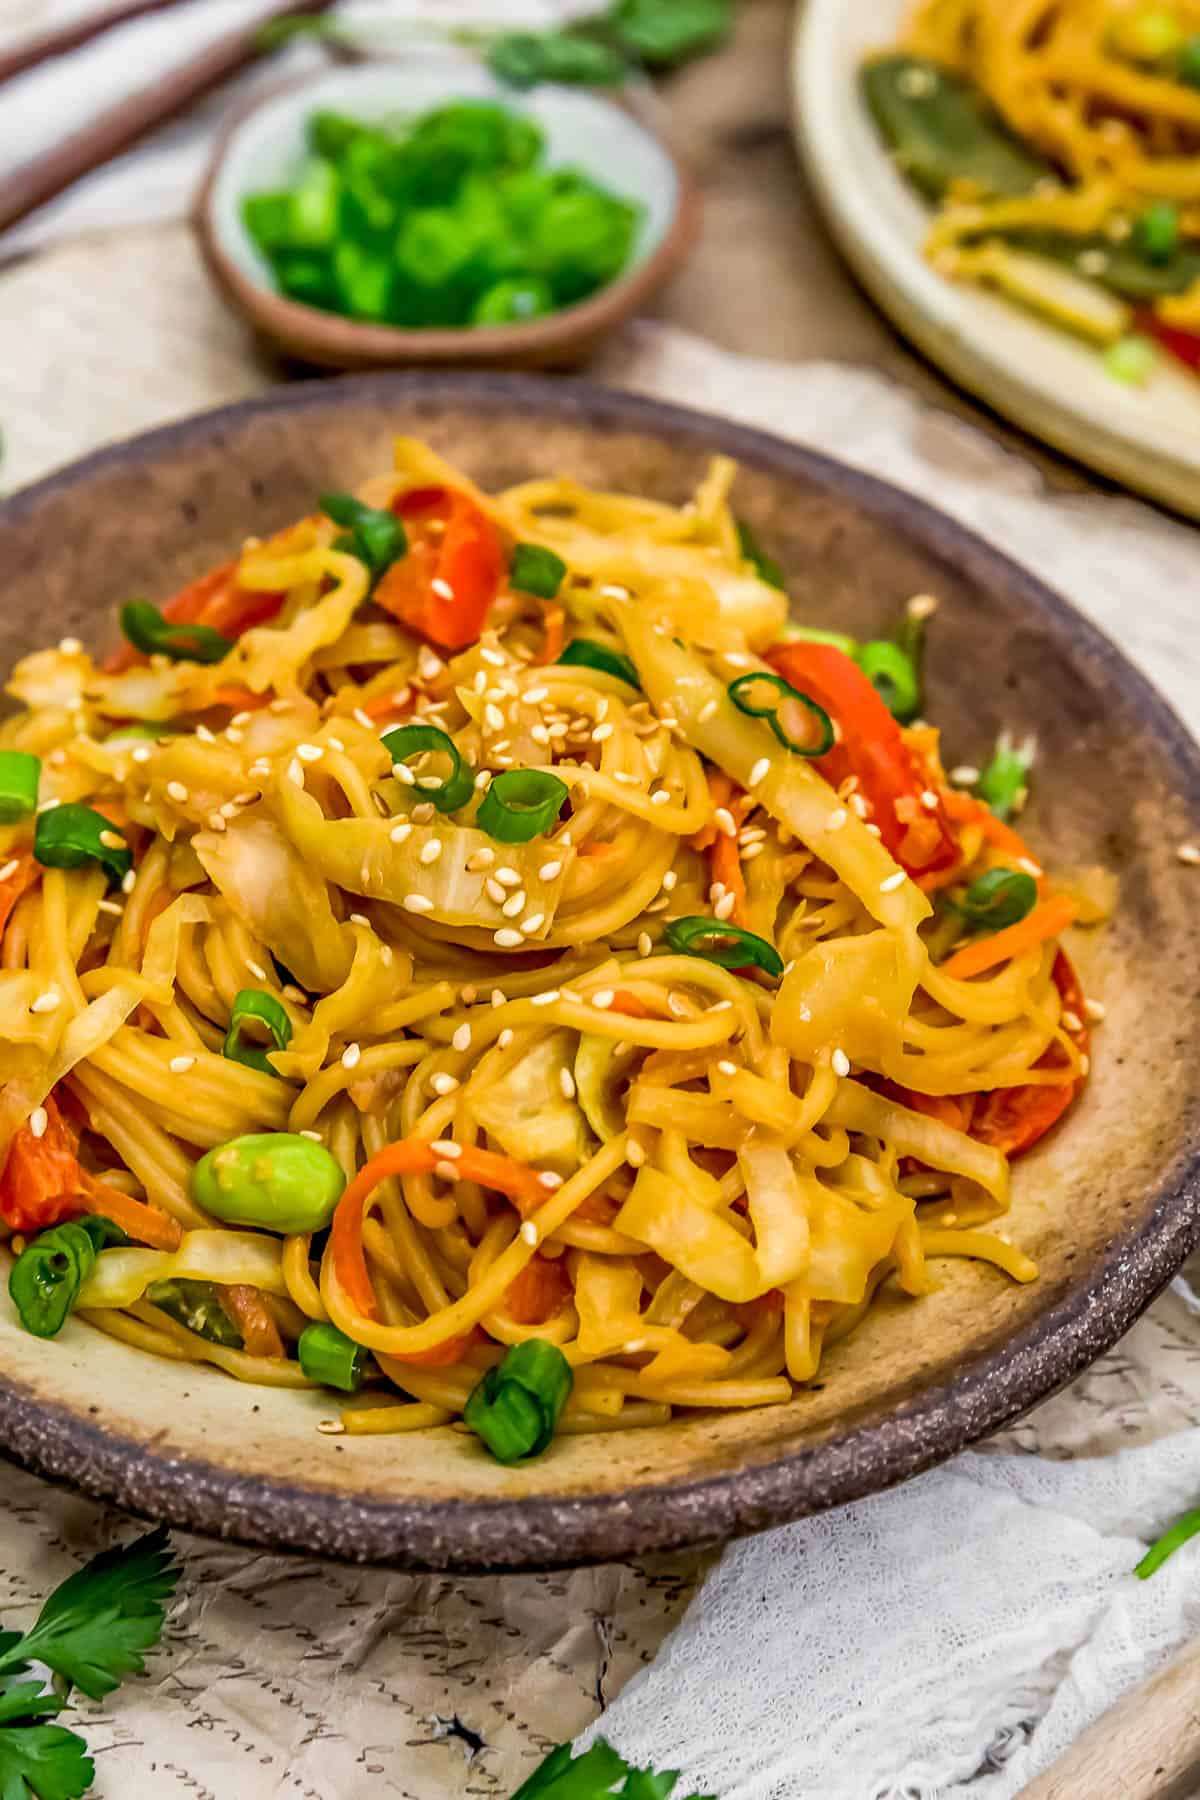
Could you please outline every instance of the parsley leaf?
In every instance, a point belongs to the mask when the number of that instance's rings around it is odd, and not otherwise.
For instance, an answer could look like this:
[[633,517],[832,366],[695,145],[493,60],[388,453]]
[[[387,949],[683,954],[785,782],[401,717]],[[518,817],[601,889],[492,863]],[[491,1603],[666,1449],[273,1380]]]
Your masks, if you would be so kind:
[[[143,1671],[143,1653],[156,1643],[162,1630],[165,1603],[172,1597],[181,1571],[172,1558],[164,1526],[131,1544],[103,1552],[61,1584],[48,1598],[32,1629],[0,1649],[0,1672],[7,1672],[22,1662],[39,1661],[94,1700],[104,1699],[130,1673]],[[12,1800],[7,1790],[0,1785],[0,1800]]]
[[[671,1800],[679,1777],[675,1771],[658,1773],[631,1767],[605,1739],[599,1737],[586,1751],[574,1758],[570,1743],[559,1745],[513,1796],[511,1800],[610,1800]],[[693,1795],[686,1800],[714,1800],[710,1797]]]
[[[79,1800],[93,1782],[95,1772],[93,1760],[87,1753],[84,1741],[75,1733],[59,1725],[26,1725],[0,1727],[0,1800]],[[63,1704],[46,1695],[45,1700],[55,1706]],[[16,1690],[12,1690],[0,1702],[4,1704]]]

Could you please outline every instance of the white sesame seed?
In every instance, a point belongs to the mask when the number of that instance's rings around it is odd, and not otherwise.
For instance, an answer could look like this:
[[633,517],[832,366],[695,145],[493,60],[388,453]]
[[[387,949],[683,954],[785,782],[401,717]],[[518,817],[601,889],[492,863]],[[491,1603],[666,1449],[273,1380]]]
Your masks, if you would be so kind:
[[68,636],[61,639],[58,646],[60,652],[71,657],[77,655],[82,651],[82,642],[76,637]]
[[420,863],[427,866],[436,862],[442,854],[443,846],[442,840],[434,838],[422,847],[419,856]]
[[454,1032],[451,1040],[453,1049],[457,1052],[464,1052],[470,1049],[472,1040],[472,1031],[469,1023],[463,1023]]
[[136,883],[136,872],[131,868],[124,875],[121,883],[122,891],[126,894],[132,893]]
[[127,848],[126,840],[122,834],[109,829],[102,829],[99,834],[99,841],[103,847],[114,849],[122,849]]
[[727,1060],[721,1060],[716,1065],[717,1071],[722,1075],[728,1077],[736,1075],[737,1071],[737,1065],[731,1061]]
[[37,809],[38,814],[43,814],[57,808],[61,803],[61,797],[52,797],[40,803]]
[[538,1006],[552,1005],[560,999],[560,990],[552,989],[530,997],[530,1004]]
[[697,722],[703,724],[712,718],[719,709],[719,700],[713,697],[703,704],[697,714]]
[[920,798],[922,806],[926,809],[932,811],[937,809],[939,805],[939,796],[933,789],[927,789],[921,792]]
[[440,1158],[453,1161],[461,1157],[463,1153],[463,1146],[451,1139],[440,1139],[432,1142],[430,1148]]
[[963,764],[957,766],[950,771],[949,778],[952,783],[958,786],[973,786],[980,778],[980,772],[976,766]]
[[573,1077],[568,1068],[564,1067],[559,1070],[559,1084],[561,1092],[564,1098],[569,1100],[574,1099],[576,1092],[576,1085]]
[[1200,847],[1192,843],[1183,843],[1177,846],[1175,854],[1178,861],[1182,864],[1193,866],[1200,865]]
[[534,705],[539,704],[549,697],[549,689],[544,686],[535,686],[527,690],[522,698],[529,704]]
[[0,868],[0,883],[4,883],[10,880],[20,866],[20,858],[12,858]]
[[868,803],[860,793],[851,793],[847,797],[849,807],[859,819],[866,819],[869,809]]
[[879,883],[881,892],[892,892],[902,886],[906,879],[905,871],[897,870]]
[[1090,1057],[1085,1054],[1080,1057],[1080,1071],[1081,1075],[1086,1076],[1090,1073]]
[[548,1191],[555,1191],[563,1185],[564,1178],[555,1171],[545,1170],[540,1172],[537,1178],[539,1184]]
[[365,729],[374,733],[375,728],[374,723],[370,716],[364,709],[357,707],[352,711],[352,717]]
[[935,596],[926,593],[922,593],[911,597],[906,604],[906,610],[909,617],[915,620],[928,619],[938,610],[939,602]]
[[615,1002],[615,991],[610,988],[603,988],[594,992],[590,997],[590,1005],[597,1010],[608,1010]]
[[495,852],[491,848],[485,847],[472,853],[465,865],[468,872],[480,872],[489,868],[495,859]]
[[494,933],[493,940],[497,947],[504,949],[518,948],[524,941],[520,932],[510,927],[502,927]]
[[667,1001],[668,1010],[674,1018],[692,1017],[692,1008],[684,996],[674,992],[670,992]]
[[878,839],[882,838],[882,832],[880,827],[872,822],[867,822],[864,828],[871,835]]
[[504,713],[493,702],[489,702],[485,705],[483,719],[485,728],[490,732],[495,733],[503,730],[506,722]]
[[653,941],[648,932],[642,931],[638,936],[636,948],[640,957],[645,958],[651,955],[653,948]]
[[418,776],[415,784],[424,791],[437,791],[442,789],[445,784],[442,777],[430,775]]
[[485,791],[489,786],[493,778],[492,771],[485,769],[481,769],[474,778],[474,788],[478,791]]
[[436,1163],[433,1171],[442,1181],[455,1182],[459,1179],[459,1172],[453,1162],[443,1160]]
[[405,786],[416,786],[416,776],[406,763],[401,761],[393,764],[393,776]]
[[404,896],[402,903],[404,909],[412,913],[427,913],[433,910],[433,902],[425,896],[414,892]]
[[498,1008],[506,1004],[508,997],[500,988],[493,988],[490,998],[490,1003],[493,1008]]
[[760,784],[770,771],[771,763],[769,757],[762,757],[756,761],[750,772],[747,785],[752,788]]
[[361,1059],[362,1053],[361,1046],[356,1042],[350,1042],[342,1053],[340,1060],[343,1067],[348,1070],[354,1069]]
[[287,778],[293,784],[301,787],[305,785],[303,766],[298,759],[294,758],[289,762],[287,770]]
[[726,836],[735,837],[737,833],[737,827],[730,811],[723,807],[719,807],[714,810],[714,821],[718,829]]
[[184,804],[188,801],[189,795],[187,787],[181,782],[177,780],[173,780],[167,783],[165,790],[167,797],[178,804]]
[[504,1028],[499,1034],[497,1038],[497,1044],[500,1049],[505,1049],[512,1043],[515,1034],[512,1028]]
[[519,1233],[520,1238],[527,1246],[536,1247],[541,1239],[537,1226],[531,1221],[526,1221],[520,1226]]
[[849,1075],[851,1067],[850,1059],[842,1048],[835,1048],[831,1057],[831,1064],[834,1074],[843,1079]]
[[150,760],[152,752],[148,745],[142,744],[134,747],[131,751],[131,759],[135,764],[142,765]]
[[506,665],[506,658],[500,651],[484,645],[479,652],[481,660],[492,667],[501,668]]
[[667,870],[664,874],[661,881],[661,890],[668,893],[673,892],[677,884],[678,878],[677,872],[673,870]]
[[627,1141],[626,1154],[626,1160],[630,1167],[639,1168],[646,1162],[646,1151],[639,1141],[631,1138]]
[[430,583],[431,590],[440,597],[448,600],[452,600],[456,597],[453,587],[441,577],[434,577]]
[[1017,868],[1035,877],[1041,877],[1044,872],[1041,865],[1031,858],[1023,857],[1017,859]]
[[603,743],[613,736],[615,728],[612,723],[607,721],[595,726],[591,732],[592,741],[596,743]]
[[507,898],[507,891],[493,876],[486,876],[484,882],[484,890],[490,900],[498,907],[502,907]]
[[750,843],[743,851],[741,859],[745,862],[752,860],[762,853],[765,848],[765,844],[760,841]]
[[316,1430],[323,1435],[344,1435],[346,1429],[344,1423],[339,1419],[330,1418],[317,1421]]
[[669,792],[664,789],[659,789],[651,792],[650,797],[651,804],[658,806],[662,806],[670,803],[672,798]]
[[550,882],[556,879],[561,872],[562,866],[561,860],[554,859],[542,865],[538,871],[539,879],[545,882]]
[[1068,1032],[1079,1033],[1083,1028],[1082,1021],[1077,1014],[1069,1010],[1064,1010],[1061,1016],[1061,1023]]
[[512,888],[519,886],[521,882],[521,878],[517,871],[506,865],[495,870],[495,878],[503,887]]
[[714,915],[718,920],[725,921],[731,917],[736,905],[736,895],[732,892],[726,892],[714,906]]
[[195,729],[195,735],[199,741],[208,744],[212,744],[217,741],[214,733],[203,723],[198,723]]
[[435,815],[435,808],[431,802],[421,802],[413,807],[411,817],[414,824],[425,824],[431,822]]
[[168,1065],[170,1072],[174,1074],[184,1074],[194,1066],[196,1059],[195,1055],[182,1054],[171,1058]]
[[501,910],[504,916],[510,918],[518,917],[524,910],[526,905],[526,896],[523,889],[518,889],[510,895],[501,906]]
[[31,1134],[36,1139],[41,1139],[48,1126],[48,1113],[46,1107],[38,1105],[30,1114],[28,1122]]
[[431,1077],[430,1088],[440,1097],[444,1097],[455,1091],[460,1085],[457,1078],[447,1072],[440,1072]]
[[623,785],[637,785],[637,777],[631,773],[624,771],[618,770],[614,772],[613,779]]
[[370,922],[366,915],[358,911],[349,913],[349,922],[356,925],[369,928]]
[[224,734],[227,740],[236,746],[241,744],[244,740],[244,733],[240,728],[230,725],[226,730]]
[[323,746],[310,743],[301,743],[296,746],[296,754],[303,763],[314,763],[321,760],[324,754]]
[[826,830],[833,831],[842,829],[847,822],[849,816],[847,810],[839,807],[830,813],[826,821]]
[[47,1014],[56,1010],[61,1003],[61,997],[57,990],[50,989],[36,996],[30,1005],[30,1012],[36,1014]]
[[520,922],[520,928],[523,934],[527,937],[535,934],[542,929],[545,923],[545,914],[540,912],[528,915]]
[[208,815],[206,823],[210,829],[219,832],[224,831],[227,827],[227,822],[220,812],[215,812]]
[[398,845],[404,843],[411,834],[413,827],[410,822],[404,821],[393,826],[389,832],[389,840],[393,843]]
[[1088,998],[1085,1002],[1085,1011],[1088,1018],[1094,1022],[1101,1022],[1106,1016],[1106,1007],[1102,1002]]
[[269,776],[271,772],[271,762],[265,758],[260,758],[251,764],[247,772],[250,777],[259,778]]
[[112,900],[106,898],[98,902],[98,910],[118,917],[122,916],[124,909],[120,904]]
[[251,975],[260,981],[264,981],[268,978],[264,967],[256,961],[246,958],[246,966]]

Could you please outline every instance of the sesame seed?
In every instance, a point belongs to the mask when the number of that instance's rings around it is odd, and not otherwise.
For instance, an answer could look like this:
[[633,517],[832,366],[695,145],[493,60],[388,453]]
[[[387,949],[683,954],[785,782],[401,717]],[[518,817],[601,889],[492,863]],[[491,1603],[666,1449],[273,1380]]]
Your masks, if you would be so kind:
[[48,1112],[44,1106],[38,1106],[31,1112],[28,1122],[31,1134],[36,1139],[42,1138],[48,1126]]
[[668,1010],[673,1017],[680,1018],[693,1016],[691,1006],[684,996],[674,992],[670,992],[667,1001]]
[[647,931],[639,933],[636,946],[639,956],[645,958],[651,955],[653,947],[653,941]]
[[236,746],[241,744],[244,740],[244,732],[231,724],[226,730],[224,735],[228,741]]
[[493,940],[497,947],[504,949],[518,948],[523,942],[522,933],[510,927],[504,927],[497,930],[494,934]]
[[538,1006],[552,1005],[560,999],[560,990],[552,989],[530,997],[530,1004]]
[[554,859],[544,864],[538,870],[539,879],[546,882],[550,882],[556,879],[563,869],[561,860]]
[[460,989],[459,997],[462,1004],[467,1005],[473,1004],[477,998],[477,989],[472,985],[467,984]]
[[645,1339],[632,1339],[623,1344],[621,1353],[629,1355],[637,1355],[645,1352],[647,1345]]
[[878,839],[882,838],[882,832],[880,827],[872,822],[867,822],[864,827],[867,833]]
[[431,802],[421,802],[412,808],[411,818],[414,824],[425,824],[431,822],[435,814],[435,808]]
[[1081,1075],[1086,1076],[1090,1073],[1091,1062],[1089,1056],[1085,1054],[1080,1056],[1080,1071]]
[[261,758],[252,763],[248,771],[248,775],[255,778],[261,778],[271,775],[271,765],[269,759]]
[[416,777],[412,770],[403,762],[395,762],[393,766],[393,776],[403,784],[410,787],[416,785]]
[[50,989],[36,996],[30,1005],[30,1012],[36,1014],[47,1014],[56,1010],[61,1003],[61,997],[57,990]]
[[614,772],[614,780],[623,785],[637,785],[637,777],[631,773],[619,770]]
[[430,584],[431,590],[440,597],[449,600],[454,600],[455,594],[453,587],[441,577],[434,577]]
[[495,851],[487,846],[476,851],[468,858],[465,867],[470,872],[480,872],[490,867],[495,859]]
[[492,702],[485,704],[483,720],[486,729],[493,733],[503,730],[506,722],[504,712]]
[[264,981],[267,979],[266,972],[262,965],[255,961],[248,958],[246,960],[246,966],[248,970],[256,979]]
[[98,902],[98,910],[118,917],[122,916],[124,909],[119,903],[106,898]]
[[436,862],[442,853],[443,844],[441,839],[432,839],[421,849],[419,857],[421,864],[429,866]]
[[356,911],[349,914],[349,922],[356,925],[369,928],[370,922],[366,915]]
[[702,725],[712,718],[719,709],[719,701],[714,697],[705,702],[697,714],[697,722]]
[[980,778],[980,772],[976,766],[963,764],[957,766],[950,771],[949,778],[952,783],[958,786],[973,786]]
[[514,918],[518,916],[523,912],[526,905],[526,896],[523,889],[518,889],[507,898],[501,907],[501,911],[505,917]]
[[760,784],[769,772],[771,767],[771,763],[769,757],[762,757],[756,761],[750,772],[747,785],[752,788]]
[[833,831],[842,829],[847,822],[849,816],[847,810],[839,807],[830,813],[826,821],[826,830]]
[[491,770],[483,769],[478,772],[474,779],[474,788],[478,791],[484,791],[489,787],[493,777]]
[[303,763],[314,763],[320,760],[324,754],[324,750],[322,746],[310,743],[302,743],[296,746],[296,754]]
[[736,895],[732,892],[726,892],[714,905],[714,915],[718,920],[726,921],[731,917],[736,905]]
[[370,716],[364,709],[357,707],[352,711],[352,717],[365,729],[374,733],[375,728],[374,723]]
[[469,1023],[463,1023],[454,1032],[451,1040],[453,1049],[457,1052],[464,1052],[470,1049],[472,1040],[472,1031]]
[[461,1157],[463,1153],[463,1147],[452,1139],[441,1139],[431,1142],[430,1149],[442,1159],[455,1160]]
[[416,785],[426,791],[436,791],[442,789],[445,784],[443,778],[437,776],[425,775],[417,778]]
[[540,1172],[537,1178],[539,1184],[548,1191],[555,1191],[563,1185],[564,1178],[555,1171],[545,1170]]
[[1106,1016],[1106,1008],[1103,1003],[1089,998],[1085,1000],[1085,1011],[1088,1018],[1094,1022],[1101,1022]]
[[1200,847],[1192,843],[1184,843],[1177,846],[1175,854],[1178,861],[1182,864],[1193,866],[1200,865]]
[[196,1059],[194,1055],[182,1054],[171,1058],[168,1065],[170,1072],[174,1074],[184,1074],[194,1066]]
[[458,1180],[459,1172],[454,1163],[450,1161],[440,1161],[435,1164],[433,1172],[443,1181],[453,1182]]
[[540,703],[549,697],[549,689],[543,685],[530,688],[524,693],[524,699],[528,704],[535,705]]
[[122,849],[127,848],[126,840],[122,834],[109,829],[102,829],[99,834],[99,841],[103,847],[114,849]]
[[143,744],[134,747],[131,752],[131,760],[136,764],[142,765],[149,761],[152,753],[150,747]]
[[82,649],[82,642],[76,637],[68,636],[61,639],[58,646],[60,652],[69,656],[78,655]]
[[201,723],[196,726],[195,735],[199,741],[208,744],[212,744],[217,741],[214,733],[205,724]]
[[673,891],[677,885],[678,877],[677,872],[673,870],[667,870],[664,874],[661,881],[661,887],[663,891],[669,893]]
[[719,807],[714,810],[713,817],[718,829],[726,836],[735,837],[737,833],[737,828],[731,812],[727,808]]
[[303,767],[299,760],[293,758],[290,762],[287,769],[287,778],[293,784],[301,787],[305,785]]
[[762,841],[753,842],[744,849],[742,853],[742,861],[744,862],[752,860],[763,852],[765,845]]
[[531,1221],[526,1221],[520,1226],[519,1233],[520,1238],[527,1246],[536,1247],[540,1240],[540,1236],[537,1226]]
[[569,1100],[574,1098],[576,1093],[576,1085],[573,1077],[568,1068],[564,1067],[559,1070],[559,1084],[561,1092],[564,1098]]
[[42,814],[55,809],[61,804],[61,797],[54,797],[40,803],[37,809],[38,814]]
[[906,879],[905,871],[897,870],[879,883],[881,892],[892,892],[902,886]]
[[1040,877],[1044,872],[1040,864],[1031,858],[1023,857],[1017,859],[1017,868],[1035,877]]
[[728,1060],[721,1060],[716,1065],[717,1071],[724,1076],[729,1077],[734,1076],[737,1072],[737,1065]]
[[215,812],[208,815],[206,823],[210,829],[219,832],[224,831],[227,827],[227,821],[219,812]]
[[362,1053],[361,1046],[355,1041],[347,1045],[342,1054],[340,1060],[343,1067],[348,1070],[355,1068],[361,1060]]
[[627,1141],[626,1160],[630,1167],[639,1168],[646,1162],[646,1151],[639,1141],[631,1138]]
[[187,787],[181,782],[177,780],[173,780],[167,783],[166,790],[167,797],[178,804],[185,804],[188,800],[189,796]]
[[324,1435],[345,1435],[345,1426],[341,1420],[331,1418],[318,1421],[316,1428],[318,1432]]
[[20,866],[20,858],[12,858],[4,864],[3,868],[0,868],[0,883],[7,882],[17,871]]
[[502,866],[495,871],[495,878],[503,887],[512,888],[520,885],[521,877],[515,870],[508,866]]
[[425,896],[414,892],[404,896],[402,903],[404,909],[412,913],[427,913],[433,910],[433,902]]
[[1071,1010],[1064,1010],[1061,1016],[1061,1023],[1068,1032],[1080,1032],[1083,1028],[1081,1018]]
[[611,1008],[615,1000],[615,991],[609,987],[595,991],[590,997],[590,1003],[595,1009],[604,1010]]
[[541,930],[545,922],[545,914],[540,912],[528,915],[520,923],[520,928],[523,934],[528,937]]
[[868,803],[860,793],[851,793],[847,797],[850,810],[860,819],[866,820],[869,809]]
[[441,1072],[434,1075],[430,1081],[430,1088],[440,1097],[444,1097],[455,1091],[460,1085],[457,1078],[447,1072]]
[[512,1042],[515,1034],[512,1028],[504,1028],[499,1034],[497,1040],[497,1044],[500,1049],[506,1049]]
[[938,610],[939,602],[935,596],[926,593],[922,593],[911,597],[907,602],[906,609],[908,616],[915,620],[928,619]]
[[658,806],[662,806],[670,803],[672,798],[669,792],[664,789],[659,789],[651,792],[650,797],[651,804]]
[[405,821],[393,826],[389,832],[389,840],[393,843],[398,845],[404,843],[411,834],[413,828],[410,822]]
[[136,882],[136,873],[132,868],[125,873],[122,879],[121,886],[124,893],[128,895],[133,892]]
[[615,728],[612,723],[607,721],[595,726],[591,732],[592,741],[596,743],[603,743],[613,736]]
[[922,806],[928,810],[932,811],[937,809],[939,805],[939,796],[933,789],[927,789],[921,792],[920,798]]
[[850,1059],[842,1048],[835,1048],[831,1057],[831,1064],[834,1074],[843,1079],[849,1075],[851,1066]]
[[484,882],[484,890],[488,897],[497,907],[502,907],[507,898],[507,891],[494,877],[488,876]]
[[501,989],[497,988],[492,990],[490,998],[490,1003],[493,1008],[498,1008],[506,1004],[508,997]]
[[501,668],[505,666],[506,658],[501,652],[485,645],[479,652],[481,660],[492,667]]

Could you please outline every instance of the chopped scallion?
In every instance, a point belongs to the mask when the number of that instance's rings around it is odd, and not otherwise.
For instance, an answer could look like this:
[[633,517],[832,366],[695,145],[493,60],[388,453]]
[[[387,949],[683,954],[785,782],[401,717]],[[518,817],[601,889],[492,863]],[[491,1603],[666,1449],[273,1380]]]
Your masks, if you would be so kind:
[[548,771],[513,769],[496,774],[480,802],[477,818],[478,827],[500,842],[511,844],[528,842],[552,829],[569,794],[566,784]]
[[975,789],[976,793],[999,819],[1006,820],[1019,808],[1025,793],[1035,754],[1032,739],[1020,746],[1014,745],[1008,733],[1002,733],[997,742],[995,753],[981,775]]
[[989,870],[971,883],[957,908],[972,925],[991,932],[1017,923],[1037,906],[1038,886],[1036,879],[1026,871],[998,867]]
[[1136,1566],[1134,1573],[1142,1580],[1148,1579],[1180,1548],[1192,1538],[1200,1533],[1200,1509],[1195,1509],[1185,1514],[1154,1542]]
[[259,1044],[247,1041],[245,1027],[250,1020],[267,1029],[276,1050],[286,1049],[292,1037],[292,1026],[284,1007],[270,993],[256,989],[243,989],[236,996],[231,1009],[230,1023],[223,1047],[223,1053],[226,1058],[266,1074],[277,1074],[268,1059],[268,1051]]
[[498,1460],[508,1465],[542,1453],[548,1446],[573,1384],[572,1369],[559,1347],[535,1337],[510,1348],[499,1365],[488,1370],[471,1394],[464,1409],[464,1421]]
[[786,580],[782,566],[766,553],[751,526],[745,520],[735,520],[739,548],[743,559],[752,565],[761,581],[779,590],[786,590]]
[[348,1392],[354,1392],[361,1386],[367,1355],[366,1350],[331,1324],[321,1322],[308,1325],[298,1340],[297,1353],[301,1369],[308,1378],[324,1385]]
[[369,507],[348,492],[322,495],[319,503],[322,512],[342,528],[345,535],[335,541],[334,548],[355,556],[365,565],[374,584],[408,550],[407,535],[402,521],[390,511]]
[[735,680],[728,688],[729,698],[738,710],[751,717],[763,719],[781,744],[792,753],[811,758],[823,756],[832,748],[835,738],[833,723],[822,706],[777,674],[763,671],[750,673]]
[[690,916],[669,921],[664,930],[665,941],[676,953],[702,957],[725,968],[740,969],[753,966],[776,978],[783,976],[783,961],[773,946],[764,939],[730,922],[703,916]]
[[567,645],[558,659],[559,665],[589,667],[613,676],[635,688],[640,688],[640,682],[635,664],[630,658],[594,640],[583,638],[576,638]]
[[163,655],[173,661],[190,661],[203,664],[214,664],[222,661],[232,648],[232,641],[211,627],[197,623],[173,623],[165,619],[156,607],[146,601],[130,601],[120,610],[120,628],[133,647],[148,656]]
[[37,756],[18,750],[0,751],[0,824],[12,824],[33,813],[36,808],[42,761]]
[[444,778],[441,786],[421,789],[422,798],[429,800],[439,812],[447,813],[463,806],[473,793],[473,778],[452,738],[437,727],[415,723],[395,728],[383,736],[382,741],[394,764],[407,764],[411,758],[421,753],[432,752],[446,756],[451,763],[450,774]]
[[903,724],[918,716],[921,706],[921,691],[917,672],[909,655],[899,645],[888,640],[872,640],[862,645],[856,654],[856,660],[895,718]]
[[81,803],[65,803],[37,815],[32,855],[44,867],[80,868],[90,861],[101,863],[113,884],[119,884],[132,866],[132,855],[121,832],[102,814]]
[[548,600],[555,599],[568,570],[562,558],[546,547],[527,543],[518,543],[513,552],[509,575],[510,585],[514,590]]

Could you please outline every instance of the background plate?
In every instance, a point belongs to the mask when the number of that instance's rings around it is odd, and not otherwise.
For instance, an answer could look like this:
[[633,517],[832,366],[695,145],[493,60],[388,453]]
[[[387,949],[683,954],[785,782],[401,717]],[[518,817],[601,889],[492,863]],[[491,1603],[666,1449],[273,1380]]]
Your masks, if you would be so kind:
[[932,590],[943,600],[930,648],[930,712],[944,727],[949,761],[983,759],[1000,725],[1037,733],[1042,747],[1029,835],[1052,863],[1106,862],[1122,875],[1122,904],[1113,929],[1078,939],[1083,980],[1109,1006],[1085,1097],[1068,1122],[1017,1167],[1009,1230],[1041,1263],[1041,1280],[1019,1288],[987,1266],[942,1261],[937,1294],[917,1303],[889,1294],[823,1366],[819,1382],[786,1408],[686,1418],[661,1429],[561,1439],[530,1467],[503,1469],[454,1429],[387,1439],[318,1436],[334,1398],[249,1388],[207,1369],[152,1360],[73,1321],[52,1344],[24,1334],[0,1299],[0,1447],[28,1468],[176,1525],[255,1544],[413,1567],[518,1568],[613,1558],[758,1529],[872,1492],[948,1456],[1064,1383],[1130,1325],[1200,1238],[1200,938],[1194,929],[1196,874],[1176,862],[1174,845],[1200,836],[1200,753],[1165,705],[1108,641],[1027,573],[918,500],[801,448],[699,413],[590,386],[518,376],[382,375],[287,388],[108,449],[0,505],[0,564],[6,572],[0,664],[70,632],[99,650],[112,640],[115,605],[133,592],[161,599],[243,541],[304,515],[319,492],[355,486],[388,463],[394,433],[417,433],[488,487],[562,470],[585,482],[682,502],[718,450],[741,460],[735,504],[786,568],[798,609],[813,622],[877,636],[911,594]]
[[1018,307],[971,285],[946,281],[925,260],[921,252],[930,213],[896,171],[858,94],[857,71],[864,53],[891,45],[909,0],[809,0],[800,8],[793,52],[792,86],[794,131],[812,188],[837,242],[860,280],[895,325],[949,376],[1034,435],[1127,486],[1200,518],[1200,380],[1164,356],[1144,388],[1127,387],[1108,376],[1098,352]]

